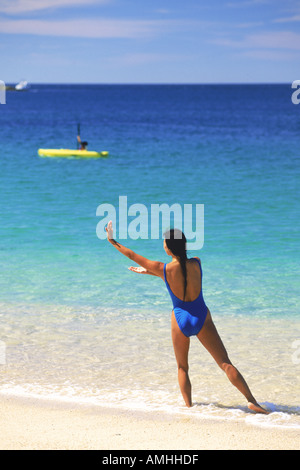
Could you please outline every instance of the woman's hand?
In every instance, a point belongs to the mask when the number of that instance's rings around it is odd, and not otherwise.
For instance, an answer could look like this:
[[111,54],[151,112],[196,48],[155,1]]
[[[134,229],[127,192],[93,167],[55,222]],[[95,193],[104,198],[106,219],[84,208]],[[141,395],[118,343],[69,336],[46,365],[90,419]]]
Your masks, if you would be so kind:
[[146,269],[140,266],[138,267],[129,266],[131,267],[127,268],[131,271],[142,274],[149,274],[147,270],[148,269]]
[[141,266],[129,267],[129,270],[141,274],[146,274],[159,277],[164,278],[163,270],[164,264],[157,261],[152,261],[136,253],[132,250],[120,244],[120,243],[113,239],[113,232],[112,221],[109,221],[105,229],[107,233],[107,239],[118,251],[131,260]]
[[109,221],[109,222],[105,228],[105,229],[107,233],[107,238],[109,239],[113,239],[113,234],[112,221]]

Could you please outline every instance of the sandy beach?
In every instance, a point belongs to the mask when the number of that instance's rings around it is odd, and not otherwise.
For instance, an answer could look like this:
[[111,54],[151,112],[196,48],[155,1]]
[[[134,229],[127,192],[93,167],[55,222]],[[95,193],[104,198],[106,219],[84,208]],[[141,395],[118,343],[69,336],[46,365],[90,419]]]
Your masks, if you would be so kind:
[[78,406],[74,407],[68,404],[61,404],[48,402],[36,401],[30,399],[22,400],[9,397],[1,397],[0,406],[0,419],[1,427],[0,450],[185,450],[299,450],[299,430],[293,429],[262,428],[241,423],[225,421],[201,420],[186,416],[160,415],[114,410],[106,408]]

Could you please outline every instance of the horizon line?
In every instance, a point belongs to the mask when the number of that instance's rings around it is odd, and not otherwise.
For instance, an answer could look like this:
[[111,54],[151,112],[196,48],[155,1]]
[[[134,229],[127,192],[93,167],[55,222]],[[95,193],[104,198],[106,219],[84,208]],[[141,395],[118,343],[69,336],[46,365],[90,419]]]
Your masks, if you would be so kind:
[[[227,85],[285,85],[292,84],[294,80],[291,80],[291,82],[278,81],[278,82],[265,81],[249,82],[66,82],[68,81],[60,82],[31,82],[27,81],[29,85],[120,85],[124,86],[129,85],[133,86],[142,85],[166,85],[170,86],[183,85],[218,85],[222,86]],[[21,80],[13,82],[9,81],[4,81],[5,85],[10,85],[17,84]]]

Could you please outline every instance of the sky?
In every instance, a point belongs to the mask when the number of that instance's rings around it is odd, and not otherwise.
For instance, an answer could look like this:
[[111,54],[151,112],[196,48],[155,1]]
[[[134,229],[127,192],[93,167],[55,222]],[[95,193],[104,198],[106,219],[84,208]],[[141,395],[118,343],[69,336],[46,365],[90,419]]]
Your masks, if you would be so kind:
[[290,83],[300,78],[300,0],[295,0],[0,0],[0,79],[7,83],[15,83],[24,79],[32,83],[279,83]]

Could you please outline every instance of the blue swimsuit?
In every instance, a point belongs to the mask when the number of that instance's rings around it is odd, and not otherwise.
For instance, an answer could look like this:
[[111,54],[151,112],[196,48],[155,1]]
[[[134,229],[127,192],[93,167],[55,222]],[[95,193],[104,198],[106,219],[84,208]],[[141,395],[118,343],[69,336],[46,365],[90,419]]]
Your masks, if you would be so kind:
[[[203,326],[205,320],[207,315],[208,310],[203,298],[202,289],[202,284],[201,289],[199,296],[193,301],[184,301],[175,296],[171,290],[166,278],[166,263],[164,266],[164,279],[173,303],[173,308],[176,320],[180,329],[185,336],[189,337],[193,335],[197,335],[200,331]],[[201,285],[202,283],[202,273],[201,264],[199,260],[195,257],[199,264],[201,276]]]

